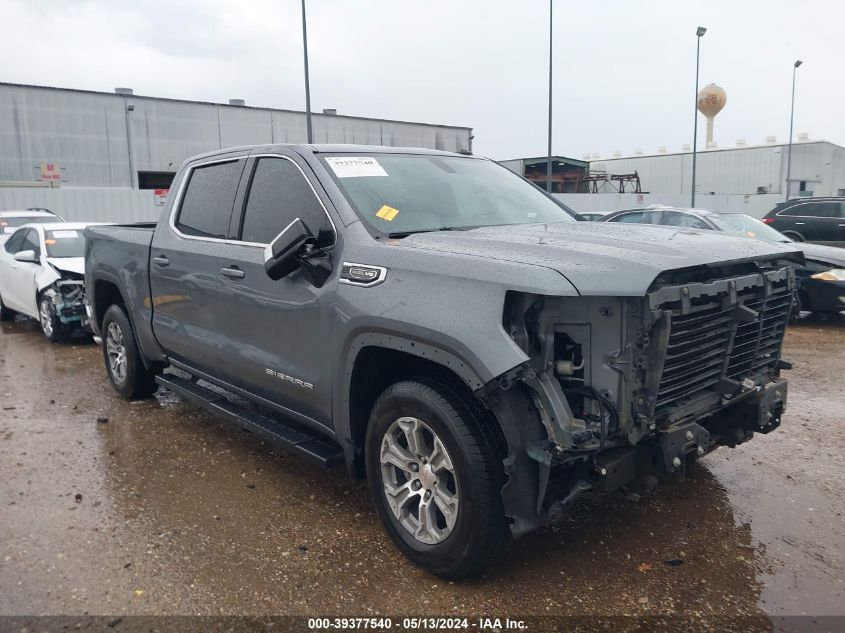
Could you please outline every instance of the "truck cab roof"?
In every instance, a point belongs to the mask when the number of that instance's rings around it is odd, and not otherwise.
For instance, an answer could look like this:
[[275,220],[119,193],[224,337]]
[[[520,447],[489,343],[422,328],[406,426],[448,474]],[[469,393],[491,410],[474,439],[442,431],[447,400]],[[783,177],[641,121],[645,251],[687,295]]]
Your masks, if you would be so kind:
[[253,152],[273,152],[283,150],[293,150],[302,153],[316,154],[327,153],[362,153],[421,154],[460,157],[474,157],[469,154],[463,154],[427,148],[413,147],[382,146],[355,144],[303,144],[288,143],[284,144],[269,144],[247,145],[226,148],[192,156],[187,162],[193,162],[219,156],[226,156],[234,153]]

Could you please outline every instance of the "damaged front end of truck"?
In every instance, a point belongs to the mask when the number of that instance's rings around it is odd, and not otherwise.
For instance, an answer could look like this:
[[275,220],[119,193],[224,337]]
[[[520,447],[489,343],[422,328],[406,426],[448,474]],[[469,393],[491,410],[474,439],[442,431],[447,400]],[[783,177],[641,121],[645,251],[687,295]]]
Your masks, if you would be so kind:
[[781,359],[782,342],[794,300],[795,284],[793,268],[780,258],[691,268],[663,273],[652,283],[645,297],[553,297],[513,291],[507,293],[502,327],[529,359],[484,386],[477,392],[501,424],[509,449],[504,465],[509,478],[501,493],[514,536],[519,536],[560,515],[565,506],[585,490],[614,491],[650,475],[683,474],[693,461],[720,446],[733,447],[751,438],[755,432],[768,433],[779,426],[786,404],[786,382],[779,373],[790,365]]

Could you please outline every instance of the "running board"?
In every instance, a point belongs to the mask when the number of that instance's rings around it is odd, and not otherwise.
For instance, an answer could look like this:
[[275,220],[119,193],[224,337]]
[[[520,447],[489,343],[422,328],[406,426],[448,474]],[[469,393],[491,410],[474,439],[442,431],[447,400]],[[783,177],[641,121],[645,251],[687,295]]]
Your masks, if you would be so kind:
[[306,457],[326,469],[344,462],[342,449],[334,442],[320,435],[278,419],[265,416],[230,401],[222,395],[188,380],[169,374],[156,375],[156,382],[184,399],[228,420],[263,439],[273,443],[296,455]]

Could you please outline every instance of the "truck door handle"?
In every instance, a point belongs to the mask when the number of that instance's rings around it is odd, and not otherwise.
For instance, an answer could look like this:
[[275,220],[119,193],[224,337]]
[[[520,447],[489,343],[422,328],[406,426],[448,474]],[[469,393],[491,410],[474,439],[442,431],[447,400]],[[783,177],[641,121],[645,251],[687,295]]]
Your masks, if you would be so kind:
[[245,278],[245,272],[235,265],[230,267],[224,267],[220,269],[221,274],[227,277],[235,279]]
[[795,222],[795,225],[803,225],[806,223],[802,222]]
[[152,257],[153,262],[157,265],[163,267],[165,267],[169,265],[169,259],[163,256]]

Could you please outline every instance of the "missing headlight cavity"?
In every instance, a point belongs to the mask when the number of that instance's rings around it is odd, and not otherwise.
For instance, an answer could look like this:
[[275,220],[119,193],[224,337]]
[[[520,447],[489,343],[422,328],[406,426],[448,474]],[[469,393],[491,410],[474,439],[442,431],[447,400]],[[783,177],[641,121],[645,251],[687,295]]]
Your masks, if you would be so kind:
[[540,313],[544,305],[544,297],[520,292],[509,291],[506,296],[505,304],[503,312],[503,327],[513,341],[529,356],[535,356],[541,352],[541,343],[539,337],[539,323]]
[[603,394],[585,382],[585,367],[587,363],[584,353],[584,345],[572,338],[567,332],[557,331],[555,335],[555,373],[574,416],[584,420],[587,428],[595,437],[603,439],[611,432],[615,430],[617,420],[613,403],[608,399],[609,393],[605,390]]
[[[506,375],[506,381],[521,380],[533,390],[538,399],[538,408],[547,412],[551,426],[565,426],[569,433],[567,446],[585,447],[585,443],[604,444],[611,434],[618,432],[622,423],[630,423],[630,410],[618,411],[617,401],[621,393],[629,393],[631,388],[631,344],[626,341],[629,329],[636,331],[643,326],[642,301],[624,302],[617,299],[574,297],[548,297],[510,291],[507,296],[503,318],[503,327],[529,358],[520,370]],[[550,432],[551,441],[559,442],[561,435]]]
[[72,280],[59,280],[50,287],[43,291],[44,295],[50,299],[56,315],[60,322],[67,325],[74,324],[82,325],[85,317],[84,302],[84,290],[83,281]]

